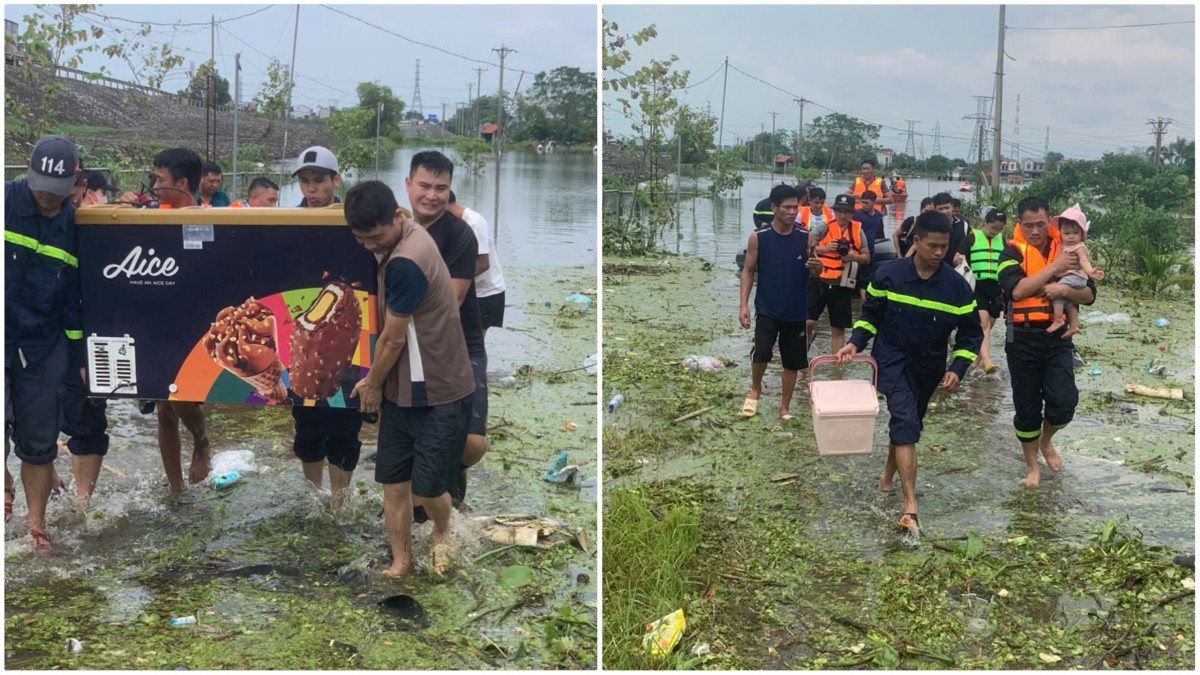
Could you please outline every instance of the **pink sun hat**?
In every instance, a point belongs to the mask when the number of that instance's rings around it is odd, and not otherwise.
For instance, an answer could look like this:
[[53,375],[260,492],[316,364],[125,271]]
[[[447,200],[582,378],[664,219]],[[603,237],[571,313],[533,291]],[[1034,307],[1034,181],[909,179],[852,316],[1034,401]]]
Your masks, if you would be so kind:
[[1057,216],[1051,218],[1050,225],[1061,230],[1059,223],[1060,220],[1069,220],[1078,224],[1083,232],[1085,240],[1086,239],[1090,224],[1088,218],[1083,212],[1079,204],[1076,203]]

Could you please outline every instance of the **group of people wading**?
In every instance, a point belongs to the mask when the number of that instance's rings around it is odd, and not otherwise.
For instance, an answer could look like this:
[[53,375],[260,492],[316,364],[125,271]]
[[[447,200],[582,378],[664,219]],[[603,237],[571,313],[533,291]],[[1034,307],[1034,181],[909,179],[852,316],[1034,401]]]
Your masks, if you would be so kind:
[[[846,365],[874,339],[871,355],[878,364],[878,391],[886,400],[889,413],[888,456],[877,489],[890,493],[898,473],[904,502],[898,526],[919,531],[916,493],[916,447],[931,398],[939,388],[952,393],[974,364],[987,373],[995,372],[987,347],[993,322],[1006,316],[1005,348],[1015,411],[1013,426],[1026,462],[1025,487],[1036,488],[1040,482],[1039,453],[1050,471],[1058,472],[1064,464],[1051,439],[1072,420],[1079,396],[1074,379],[1072,335],[1078,331],[1076,306],[1093,304],[1102,271],[1092,268],[1084,245],[1089,223],[1078,204],[1051,218],[1048,202],[1034,195],[1019,201],[1012,238],[1004,242],[1006,214],[995,208],[985,214],[983,227],[973,230],[954,214],[951,196],[940,193],[907,224],[906,247],[898,259],[872,266],[873,241],[883,233],[868,232],[858,214],[879,204],[870,188],[879,184],[861,177],[826,208],[824,190],[811,186],[776,185],[769,194],[770,221],[750,235],[741,277],[739,320],[744,329],[751,328],[749,298],[757,276],[751,387],[741,409],[744,417],[756,416],[762,393],[762,379],[778,342],[783,384],[778,416],[790,421],[791,398],[801,370],[807,369],[816,321],[827,306],[830,312],[831,352]],[[851,324],[851,303],[857,287],[863,299],[859,319]],[[966,260],[975,279],[974,289],[955,267]]]

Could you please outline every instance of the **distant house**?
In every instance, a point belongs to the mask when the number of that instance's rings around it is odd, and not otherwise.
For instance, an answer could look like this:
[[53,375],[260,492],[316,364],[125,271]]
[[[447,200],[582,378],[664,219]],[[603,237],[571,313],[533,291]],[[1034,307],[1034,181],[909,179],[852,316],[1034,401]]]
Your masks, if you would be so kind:
[[314,113],[313,109],[311,107],[304,105],[297,105],[292,107],[292,119],[305,119],[313,117]]
[[1007,158],[1002,158],[1000,162],[1000,170],[1001,174],[1010,173],[1015,173],[1021,170],[1020,164],[1017,159]]
[[894,155],[894,151],[889,148],[885,148],[876,154],[876,160],[878,164],[878,168],[886,168],[891,165]]
[[326,119],[330,118],[331,114],[331,108],[328,106],[319,106],[317,113],[317,117],[321,119]]
[[495,134],[497,133],[498,129],[497,125],[494,123],[487,123],[480,129],[480,137],[484,140],[490,142]]
[[780,154],[775,157],[775,169],[789,169],[794,163],[792,158],[790,155]]
[[1046,164],[1044,160],[1026,159],[1022,163],[1021,168],[1023,172],[1030,174],[1040,174],[1046,171]]

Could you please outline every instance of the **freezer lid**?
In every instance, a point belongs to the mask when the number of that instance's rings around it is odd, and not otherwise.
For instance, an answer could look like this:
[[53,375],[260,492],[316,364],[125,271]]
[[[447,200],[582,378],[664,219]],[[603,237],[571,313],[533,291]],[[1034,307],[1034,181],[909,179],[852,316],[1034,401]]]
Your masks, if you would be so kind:
[[859,380],[837,380],[835,381],[822,381],[813,383],[812,390],[813,406],[817,416],[876,415],[880,409],[875,389],[870,382]]

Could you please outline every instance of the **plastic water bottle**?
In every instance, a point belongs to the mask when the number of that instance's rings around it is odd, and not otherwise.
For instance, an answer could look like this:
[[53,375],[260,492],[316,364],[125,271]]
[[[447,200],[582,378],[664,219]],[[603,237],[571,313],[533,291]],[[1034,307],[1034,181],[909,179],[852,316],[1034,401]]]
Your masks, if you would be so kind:
[[240,473],[235,471],[212,479],[212,484],[215,489],[224,489],[230,487],[240,479]]
[[608,406],[608,410],[610,413],[620,406],[623,401],[623,395],[617,394],[609,401]]
[[192,616],[170,618],[170,622],[171,626],[180,627],[191,625],[196,623],[196,618],[193,614]]

